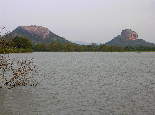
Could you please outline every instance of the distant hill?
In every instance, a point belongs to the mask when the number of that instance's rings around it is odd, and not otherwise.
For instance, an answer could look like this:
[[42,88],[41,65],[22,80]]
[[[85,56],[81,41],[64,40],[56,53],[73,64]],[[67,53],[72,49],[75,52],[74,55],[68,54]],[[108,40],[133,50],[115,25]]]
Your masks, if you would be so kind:
[[57,35],[49,30],[48,28],[40,26],[33,25],[31,26],[20,26],[18,27],[9,34],[15,35],[27,37],[28,39],[32,40],[33,43],[48,43],[56,41],[59,42],[63,43],[70,42],[64,38]]
[[138,39],[138,34],[134,31],[133,31],[130,29],[124,29],[126,30],[122,30],[121,35],[119,35],[110,41],[106,43],[106,45],[115,46],[119,46],[124,47],[128,46],[135,47],[141,46],[148,47],[154,47],[155,45],[154,43],[151,43],[146,41],[142,39]]
[[80,41],[72,41],[72,43],[75,43],[79,45],[91,45],[91,43]]
[[92,43],[81,41],[73,41],[71,42],[79,45],[90,45],[94,44],[98,45],[102,44],[99,42],[93,43],[92,41]]

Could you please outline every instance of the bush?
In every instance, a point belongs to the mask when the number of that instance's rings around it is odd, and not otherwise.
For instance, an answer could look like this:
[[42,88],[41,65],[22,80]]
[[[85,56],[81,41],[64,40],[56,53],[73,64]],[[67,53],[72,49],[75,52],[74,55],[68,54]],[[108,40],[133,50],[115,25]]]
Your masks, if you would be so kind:
[[31,86],[36,86],[38,83],[34,76],[37,76],[39,74],[39,70],[35,64],[33,63],[33,59],[20,59],[10,58],[9,55],[0,55],[0,87],[13,88],[19,86],[24,86],[28,85]]
[[12,41],[13,47],[19,49],[19,48],[26,49],[32,49],[32,42],[28,39],[24,37],[22,37],[17,36],[13,38]]

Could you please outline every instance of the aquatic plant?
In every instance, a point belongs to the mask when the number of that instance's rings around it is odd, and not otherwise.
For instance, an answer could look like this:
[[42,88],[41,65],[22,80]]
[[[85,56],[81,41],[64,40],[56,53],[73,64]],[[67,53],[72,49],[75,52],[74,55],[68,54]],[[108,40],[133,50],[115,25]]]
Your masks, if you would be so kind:
[[10,54],[0,54],[0,87],[13,88],[19,86],[36,86],[38,83],[36,77],[39,77],[40,73],[38,72],[40,72],[38,68],[34,63],[33,58],[29,59],[24,58],[20,59],[22,58],[17,59],[19,58],[12,58],[11,59]]
[[39,74],[39,70],[35,64],[34,65],[33,59],[20,59],[10,58],[9,55],[0,55],[0,79],[1,87],[11,88],[19,86],[27,86],[25,85],[35,86],[38,84],[37,80],[33,77],[38,75],[36,74]]

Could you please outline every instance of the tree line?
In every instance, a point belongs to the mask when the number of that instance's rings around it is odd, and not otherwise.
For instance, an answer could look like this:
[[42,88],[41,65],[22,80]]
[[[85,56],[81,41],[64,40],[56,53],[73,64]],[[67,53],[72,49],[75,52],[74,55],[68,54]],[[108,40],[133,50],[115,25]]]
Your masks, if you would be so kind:
[[36,51],[36,52],[40,51],[45,52],[121,52],[138,51],[155,51],[155,47],[146,47],[142,46],[132,47],[130,46],[126,47],[112,46],[108,46],[104,44],[96,45],[98,44],[93,43],[90,45],[80,45],[73,43],[70,42],[66,43],[62,43],[55,41],[56,42],[46,43],[33,43],[28,39],[24,37],[18,36],[10,37],[5,36],[1,37],[0,38],[0,53],[12,53],[31,52]]
[[33,45],[33,50],[36,51],[42,51],[57,52],[122,52],[137,51],[155,51],[155,47],[148,47],[140,46],[134,47],[130,46],[126,47],[113,46],[109,46],[104,44],[96,45],[98,44],[93,43],[90,45],[80,45],[73,43],[63,43],[57,42],[53,42],[48,44],[44,44],[42,43]]

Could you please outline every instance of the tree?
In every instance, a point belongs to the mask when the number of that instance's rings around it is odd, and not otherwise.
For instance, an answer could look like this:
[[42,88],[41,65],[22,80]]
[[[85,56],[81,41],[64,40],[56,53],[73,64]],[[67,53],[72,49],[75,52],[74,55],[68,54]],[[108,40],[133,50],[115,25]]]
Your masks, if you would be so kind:
[[15,48],[19,48],[28,49],[32,49],[32,42],[28,39],[24,37],[21,37],[17,36],[12,39],[13,45]]
[[9,88],[13,88],[19,86],[27,86],[25,85],[35,86],[38,84],[37,79],[33,78],[39,76],[39,70],[35,64],[34,65],[33,59],[25,59],[11,58],[10,55],[12,54],[5,55],[3,54],[10,53],[14,53],[12,52],[19,50],[17,49],[22,49],[22,51],[24,47],[27,51],[27,49],[32,48],[32,43],[28,39],[21,37],[14,37],[8,34],[6,35],[0,36],[0,88],[4,88],[2,87]]

